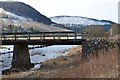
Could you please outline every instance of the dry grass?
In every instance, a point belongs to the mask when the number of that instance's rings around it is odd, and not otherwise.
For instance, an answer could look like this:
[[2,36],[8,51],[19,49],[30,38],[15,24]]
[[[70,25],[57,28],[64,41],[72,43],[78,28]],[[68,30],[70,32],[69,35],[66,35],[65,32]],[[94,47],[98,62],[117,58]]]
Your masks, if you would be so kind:
[[70,49],[70,50],[65,53],[64,52],[65,56],[60,57],[53,59],[43,62],[40,70],[43,70],[41,71],[46,70],[44,71],[51,70],[55,70],[55,68],[59,69],[70,66],[70,65],[74,64],[73,58],[76,58],[76,56],[81,56],[81,46],[76,47]]
[[68,56],[61,57],[47,61],[43,63],[40,70],[33,72],[30,71],[26,72],[21,72],[16,74],[16,73],[9,75],[3,77],[12,78],[117,78],[118,76],[118,49],[114,48],[116,49],[110,50],[110,51],[103,54],[104,53],[100,53],[100,55],[96,57],[97,56],[91,56],[91,58],[87,61],[82,61],[81,58],[81,46],[80,46],[73,48],[66,53],[67,55]]
[[71,48],[67,53],[66,51],[67,56],[71,56],[79,54],[82,54],[82,46],[78,46],[78,47]]
[[[115,48],[113,51],[107,52],[106,54],[103,54],[96,57],[93,57],[89,61],[85,61],[83,62],[81,61],[80,56],[76,56],[76,57],[75,56],[71,58],[70,63],[69,63],[69,66],[66,67],[64,67],[66,64],[63,64],[64,66],[61,66],[61,70],[60,69],[54,72],[52,72],[52,74],[51,73],[48,74],[43,76],[43,77],[47,77],[47,78],[114,78],[114,77],[118,77],[118,55]],[[53,64],[52,65],[49,65],[49,67],[54,65]],[[64,67],[63,69],[62,67]],[[79,59],[76,59],[79,58]],[[74,63],[72,64],[72,63]],[[63,62],[63,61],[62,61]],[[68,61],[69,62],[69,61]],[[55,68],[55,67],[54,67]],[[61,74],[62,73],[62,74]]]

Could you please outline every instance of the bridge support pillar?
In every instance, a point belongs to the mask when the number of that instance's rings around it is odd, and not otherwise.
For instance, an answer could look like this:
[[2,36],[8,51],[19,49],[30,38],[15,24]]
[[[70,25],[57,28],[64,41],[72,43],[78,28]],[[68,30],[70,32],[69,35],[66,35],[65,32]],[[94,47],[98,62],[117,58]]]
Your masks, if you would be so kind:
[[12,68],[23,69],[29,69],[34,66],[31,64],[29,51],[28,46],[28,44],[26,43],[15,43],[14,48],[13,55],[12,64]]
[[88,45],[87,40],[84,40],[82,43],[82,60],[85,59],[87,59],[89,55],[88,49]]

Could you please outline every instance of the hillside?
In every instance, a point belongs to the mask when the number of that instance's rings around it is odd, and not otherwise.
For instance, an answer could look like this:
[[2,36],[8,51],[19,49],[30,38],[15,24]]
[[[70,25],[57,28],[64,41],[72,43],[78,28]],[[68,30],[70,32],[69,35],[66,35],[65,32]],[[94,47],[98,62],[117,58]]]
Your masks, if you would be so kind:
[[[82,30],[82,32],[88,32],[90,37],[106,37],[105,32],[103,27],[101,26],[93,25],[95,26],[90,26]],[[108,36],[109,36],[109,35],[108,34]]]
[[52,26],[54,25],[49,25],[45,24],[42,22],[33,21],[33,19],[26,18],[22,16],[20,16],[5,10],[2,8],[0,8],[0,23],[2,27],[2,31],[5,32],[16,32],[14,31],[19,32],[38,32],[36,31],[45,32],[60,31],[71,31],[60,27],[56,27],[56,25]]
[[14,2],[4,1],[0,1],[0,8],[2,8],[6,11],[13,13],[19,16],[23,16],[23,17],[32,19],[34,21],[40,22],[48,25],[52,24],[51,20],[45,16],[43,15],[39,12],[33,8],[31,6],[21,2]]
[[106,20],[101,20],[90,18],[78,16],[57,16],[49,18],[52,19],[50,20],[56,23],[64,25],[64,27],[68,29],[73,30],[76,32],[81,32],[81,30],[86,29],[84,28],[88,27],[92,25],[97,25],[102,26],[105,31],[108,31],[109,30],[111,26],[114,22]]
[[[118,34],[120,34],[119,26],[120,28],[120,26],[116,24],[112,24],[112,28],[111,26],[112,32],[113,37],[114,36]],[[106,32],[109,34],[110,32],[110,30]]]

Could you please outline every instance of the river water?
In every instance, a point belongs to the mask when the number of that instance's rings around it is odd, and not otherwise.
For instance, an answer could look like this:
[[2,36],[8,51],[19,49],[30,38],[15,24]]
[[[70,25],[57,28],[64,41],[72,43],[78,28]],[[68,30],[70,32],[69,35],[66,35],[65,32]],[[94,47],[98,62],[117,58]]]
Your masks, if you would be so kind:
[[[73,47],[78,46],[76,45],[52,45],[54,46],[50,46],[41,48],[37,48],[29,50],[31,61],[33,63],[40,63],[50,59],[56,58],[61,56],[65,56],[67,54],[63,53]],[[12,57],[13,57],[13,53],[7,53],[5,52],[13,51],[13,45],[9,45],[11,46],[1,46],[4,47],[0,49],[0,71],[7,69],[11,67]],[[40,66],[40,65],[36,65],[33,69],[30,70],[34,70],[41,67]],[[32,45],[28,46],[31,47],[32,47]],[[39,45],[36,45],[33,47],[37,46]],[[3,54],[4,53],[6,54]]]

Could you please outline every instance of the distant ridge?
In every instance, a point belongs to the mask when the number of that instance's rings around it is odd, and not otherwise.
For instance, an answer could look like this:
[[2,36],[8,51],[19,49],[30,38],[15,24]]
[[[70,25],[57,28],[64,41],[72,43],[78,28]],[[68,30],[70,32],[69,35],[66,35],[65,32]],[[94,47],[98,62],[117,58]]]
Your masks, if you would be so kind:
[[63,25],[65,29],[66,28],[70,30],[72,30],[76,32],[80,32],[81,31],[87,27],[94,26],[102,26],[105,31],[108,31],[111,27],[112,24],[117,24],[113,22],[108,20],[100,20],[86,17],[76,16],[71,16],[61,15],[63,16],[58,16],[50,17],[51,21],[56,23],[59,24]]

